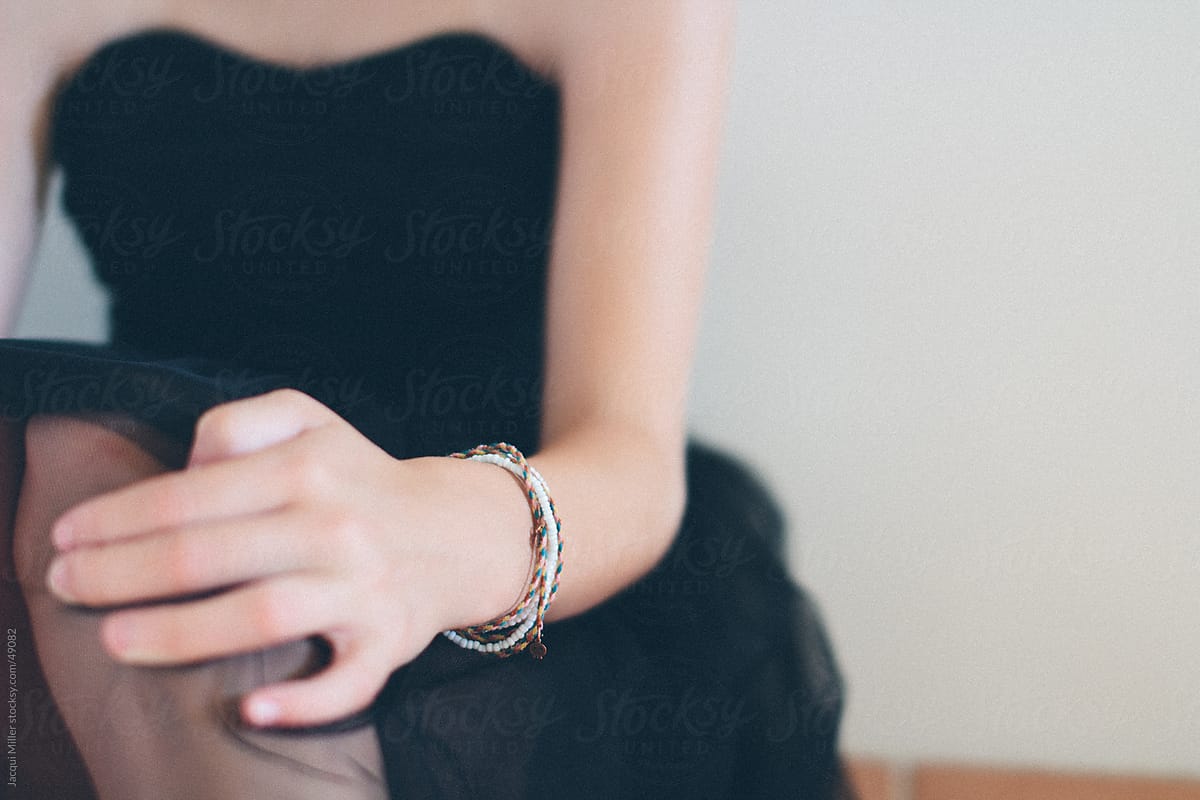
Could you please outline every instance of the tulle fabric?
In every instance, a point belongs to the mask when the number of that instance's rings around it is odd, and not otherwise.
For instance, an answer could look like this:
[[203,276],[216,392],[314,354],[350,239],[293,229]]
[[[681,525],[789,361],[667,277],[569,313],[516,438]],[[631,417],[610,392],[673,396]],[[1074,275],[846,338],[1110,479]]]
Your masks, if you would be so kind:
[[[439,637],[413,662],[397,671],[369,712],[300,735],[317,735],[373,723],[381,741],[390,789],[397,798],[525,798],[539,796],[594,798],[850,798],[837,750],[844,694],[843,682],[816,604],[789,575],[783,560],[784,522],[780,507],[759,479],[739,460],[693,439],[687,449],[688,496],[684,518],[670,551],[651,574],[593,611],[546,628],[547,657],[540,661],[520,655],[503,659],[464,650]],[[220,365],[201,359],[148,359],[115,348],[74,343],[8,340],[0,343],[0,406],[6,419],[17,421],[35,414],[119,412],[156,427],[186,445],[199,413],[219,403],[292,384],[286,375],[221,374]],[[364,433],[390,430],[382,405],[358,402],[346,417]],[[404,451],[402,438],[379,438],[385,450]],[[570,580],[569,515],[566,561],[564,580]]]

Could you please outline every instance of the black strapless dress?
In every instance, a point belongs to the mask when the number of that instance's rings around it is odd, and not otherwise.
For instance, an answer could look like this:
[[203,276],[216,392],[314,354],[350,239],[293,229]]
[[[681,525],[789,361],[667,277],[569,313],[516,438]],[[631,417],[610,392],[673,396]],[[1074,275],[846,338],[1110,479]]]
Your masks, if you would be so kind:
[[[121,38],[98,50],[56,97],[52,154],[64,172],[64,204],[111,299],[108,345],[10,339],[0,342],[0,415],[14,421],[39,413],[115,411],[136,417],[187,443],[198,414],[219,403],[289,385],[320,399],[396,458],[440,454],[503,439],[531,454],[538,450],[546,268],[559,147],[559,92],[492,40],[472,33],[441,34],[386,52],[322,68],[295,70],[257,61],[188,34],[158,29]],[[734,459],[692,441],[688,452],[689,506],[672,550],[654,573],[601,607],[548,629],[549,658],[495,660],[437,639],[418,659],[395,673],[374,708],[392,791],[406,798],[826,798],[847,796],[836,746],[843,694],[841,680],[814,606],[783,567],[781,513],[761,484]]]

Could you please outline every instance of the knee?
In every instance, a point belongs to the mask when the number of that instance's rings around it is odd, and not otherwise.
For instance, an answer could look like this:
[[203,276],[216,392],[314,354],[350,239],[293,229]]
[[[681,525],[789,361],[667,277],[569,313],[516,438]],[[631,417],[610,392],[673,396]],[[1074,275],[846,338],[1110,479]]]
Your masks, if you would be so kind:
[[97,420],[57,415],[35,415],[29,419],[24,432],[24,469],[13,521],[13,560],[18,582],[22,584],[28,601],[31,593],[40,596],[44,591],[42,576],[54,553],[47,534],[55,518],[70,507],[89,498],[164,470],[158,460],[110,425]]
[[137,444],[132,435],[135,429],[132,423],[124,423],[114,419],[57,415],[35,415],[28,420],[25,430],[25,470],[27,476],[54,475],[60,480],[68,476],[81,477],[91,473],[108,471],[117,465],[139,466],[148,471],[156,471],[161,468],[145,449]]

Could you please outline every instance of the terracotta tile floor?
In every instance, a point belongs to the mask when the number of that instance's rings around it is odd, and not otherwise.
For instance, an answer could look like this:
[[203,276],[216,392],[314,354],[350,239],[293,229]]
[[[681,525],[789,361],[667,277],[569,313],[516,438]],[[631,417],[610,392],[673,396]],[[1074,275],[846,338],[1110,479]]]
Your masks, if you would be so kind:
[[848,761],[852,778],[863,800],[1200,800],[1200,780],[1044,771],[1027,769],[932,763],[901,767],[875,758],[858,758],[851,756]]

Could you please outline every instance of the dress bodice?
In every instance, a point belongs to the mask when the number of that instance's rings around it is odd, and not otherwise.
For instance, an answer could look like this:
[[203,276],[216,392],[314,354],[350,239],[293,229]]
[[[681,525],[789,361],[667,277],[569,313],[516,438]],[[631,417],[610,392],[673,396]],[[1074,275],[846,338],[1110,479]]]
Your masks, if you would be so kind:
[[[545,276],[558,157],[558,91],[498,42],[473,33],[442,33],[381,53],[317,68],[291,68],[262,62],[190,34],[162,29],[125,36],[96,51],[56,96],[51,150],[64,175],[63,202],[110,296],[111,343],[161,357],[190,356],[235,362],[245,368],[301,372],[332,390],[383,393],[401,421],[424,415],[430,425],[486,426],[535,418],[541,371]],[[477,430],[463,439],[475,443],[504,430]]]

